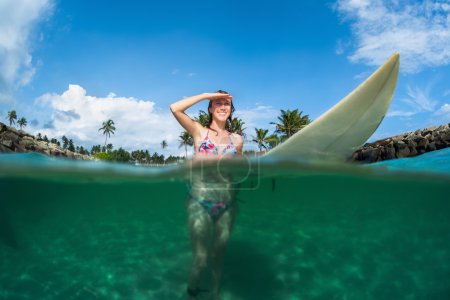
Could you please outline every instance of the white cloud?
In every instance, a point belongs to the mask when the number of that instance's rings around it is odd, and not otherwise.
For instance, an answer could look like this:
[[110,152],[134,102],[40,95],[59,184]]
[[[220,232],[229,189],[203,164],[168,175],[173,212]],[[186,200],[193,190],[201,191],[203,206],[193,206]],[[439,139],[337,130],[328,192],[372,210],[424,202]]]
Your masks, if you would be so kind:
[[445,91],[442,96],[445,97],[449,95],[450,95],[450,89],[446,91]]
[[26,85],[31,81],[35,72],[35,68],[32,61],[30,37],[33,30],[38,22],[44,17],[52,11],[52,4],[51,0],[2,0],[0,3],[0,103],[11,100],[11,94],[14,88]]
[[280,111],[270,106],[257,103],[256,106],[257,107],[240,110],[236,110],[233,116],[241,118],[245,123],[243,128],[246,128],[245,132],[247,135],[247,139],[251,139],[254,134],[256,128],[269,129],[269,134],[273,126],[268,123],[273,122],[280,113]]
[[348,58],[353,62],[363,62],[372,66],[377,66],[381,64],[393,53],[397,51],[401,53],[401,69],[408,73],[415,73],[426,67],[444,66],[450,64],[450,4],[446,1],[433,1],[429,0],[421,1],[400,0],[396,1],[380,0],[338,0],[334,8],[340,13],[344,20],[352,22],[352,32],[356,41],[356,49]]
[[430,91],[432,87],[432,84],[430,84],[424,89],[419,87],[415,87],[407,86],[407,97],[400,100],[402,102],[406,104],[410,108],[405,110],[405,108],[394,110],[390,110],[387,114],[388,117],[410,117],[418,113],[429,112],[433,112],[436,110],[436,106],[438,102],[430,97]]
[[413,88],[409,86],[408,86],[407,90],[408,98],[402,99],[402,101],[408,104],[414,108],[416,112],[421,112],[426,111],[430,112],[434,111],[437,104],[437,101],[433,100],[429,95],[429,87],[425,89],[422,89],[418,87]]
[[446,103],[445,104],[441,106],[439,110],[434,114],[438,115],[445,114],[450,114],[450,104]]
[[440,122],[450,122],[450,104],[446,103],[440,107],[435,113],[434,115],[439,116],[440,118]]
[[86,90],[78,85],[69,85],[69,89],[61,94],[44,94],[35,101],[37,105],[47,106],[52,110],[51,120],[47,124],[52,128],[34,129],[34,134],[38,132],[49,137],[59,138],[64,135],[74,140],[76,144],[89,147],[95,144],[104,144],[104,137],[98,129],[102,126],[102,122],[111,119],[115,122],[116,131],[109,140],[115,148],[122,147],[128,150],[147,149],[152,152],[156,151],[162,154],[160,143],[164,139],[170,144],[165,152],[176,153],[180,152],[179,147],[178,137],[182,129],[175,120],[169,110],[159,110],[152,101],[141,100],[131,97],[118,97],[112,92],[105,98],[86,95]]
[[335,52],[338,55],[342,55],[344,52],[345,47],[344,43],[340,38],[337,42]]
[[387,117],[409,117],[417,113],[418,112],[413,111],[409,111],[393,110],[394,111],[390,111],[387,113]]
[[364,71],[366,72],[362,72],[358,74],[353,77],[356,80],[366,79],[373,73],[370,71]]

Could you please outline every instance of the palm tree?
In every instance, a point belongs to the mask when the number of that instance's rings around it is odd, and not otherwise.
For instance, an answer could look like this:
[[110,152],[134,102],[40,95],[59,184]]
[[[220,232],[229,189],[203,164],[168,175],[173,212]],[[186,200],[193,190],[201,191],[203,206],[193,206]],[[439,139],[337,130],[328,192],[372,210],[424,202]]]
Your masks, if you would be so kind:
[[300,112],[296,109],[292,111],[288,110],[287,111],[281,110],[281,115],[277,117],[280,123],[272,122],[270,124],[276,125],[275,133],[282,133],[281,139],[284,140],[290,137],[297,132],[303,128],[311,122],[308,115],[302,116],[303,111]]
[[183,131],[181,135],[179,136],[180,140],[180,147],[184,146],[185,148],[185,156],[187,159],[187,146],[192,146],[194,143],[192,136],[186,131]]
[[135,162],[140,164],[143,163],[143,162],[145,158],[145,152],[142,150],[136,150],[131,152],[131,157]]
[[93,146],[92,146],[91,150],[91,154],[93,155],[97,153],[101,152],[101,146],[99,145],[95,145]]
[[266,138],[266,140],[269,145],[269,146],[271,149],[278,145],[280,143],[280,139],[276,134],[272,134]]
[[109,119],[109,120],[103,122],[102,127],[98,131],[103,130],[103,134],[105,135],[105,145],[106,147],[107,138],[110,137],[111,132],[113,134],[114,134],[114,130],[116,130],[115,126],[114,128],[114,124],[113,120]]
[[106,145],[106,149],[109,154],[111,152],[113,148],[113,144],[110,143]]
[[68,145],[67,149],[72,152],[75,152],[75,147],[74,143],[72,139],[70,139],[68,143]]
[[8,112],[8,116],[7,117],[10,123],[10,126],[12,126],[12,124],[15,124],[15,120],[17,120],[17,115],[15,110],[13,110]]
[[203,126],[205,127],[209,124],[210,118],[209,114],[202,110],[200,110],[199,113],[198,117],[195,117],[194,119]]
[[24,126],[25,128],[27,124],[27,120],[23,117],[21,118],[17,121],[17,122],[20,127],[21,131]]
[[62,136],[63,145],[63,149],[66,150],[68,148],[69,144],[69,140],[66,136]]
[[256,134],[252,141],[257,143],[259,148],[259,151],[262,152],[262,148],[267,149],[267,146],[265,145],[268,141],[266,135],[267,137],[268,130],[266,129],[261,129],[255,128],[255,134]]
[[244,132],[245,128],[243,128],[243,126],[245,123],[242,119],[235,117],[237,118],[232,118],[231,123],[229,122],[227,125],[227,130],[238,134],[244,137],[246,136]]
[[167,140],[163,140],[161,143],[162,150],[163,149],[165,149],[168,145],[166,141]]

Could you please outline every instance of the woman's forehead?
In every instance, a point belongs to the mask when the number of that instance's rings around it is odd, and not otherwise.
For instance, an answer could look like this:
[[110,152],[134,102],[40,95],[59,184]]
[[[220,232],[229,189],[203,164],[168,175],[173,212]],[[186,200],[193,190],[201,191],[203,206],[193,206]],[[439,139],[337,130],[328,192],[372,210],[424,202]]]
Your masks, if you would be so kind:
[[212,101],[216,103],[225,101],[226,102],[231,103],[231,100],[230,100],[226,98],[218,98],[220,99],[216,99]]

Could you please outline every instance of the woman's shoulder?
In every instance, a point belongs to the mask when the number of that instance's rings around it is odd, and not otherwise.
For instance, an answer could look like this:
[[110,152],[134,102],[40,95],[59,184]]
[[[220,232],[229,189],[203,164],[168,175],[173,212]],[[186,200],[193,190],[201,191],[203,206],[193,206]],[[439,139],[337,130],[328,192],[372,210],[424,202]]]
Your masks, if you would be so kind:
[[231,133],[231,136],[233,140],[233,142],[238,143],[243,143],[243,137],[240,135],[236,133]]

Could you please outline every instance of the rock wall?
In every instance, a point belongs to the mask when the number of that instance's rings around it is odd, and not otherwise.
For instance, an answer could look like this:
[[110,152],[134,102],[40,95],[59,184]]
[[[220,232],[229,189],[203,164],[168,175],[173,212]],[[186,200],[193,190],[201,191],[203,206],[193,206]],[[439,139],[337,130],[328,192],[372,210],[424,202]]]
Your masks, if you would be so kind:
[[29,134],[22,130],[18,130],[12,127],[6,125],[0,122],[0,152],[6,153],[10,153],[31,152],[39,152],[51,156],[57,156],[70,158],[77,159],[89,160],[94,159],[87,155],[83,155],[67,150],[62,149],[56,144],[37,139],[33,136]]
[[372,143],[368,143],[354,152],[350,159],[352,161],[356,161],[365,163],[369,163],[397,158],[412,157],[428,152],[445,148],[450,146],[450,123],[436,127],[432,127],[415,131],[377,141]]

